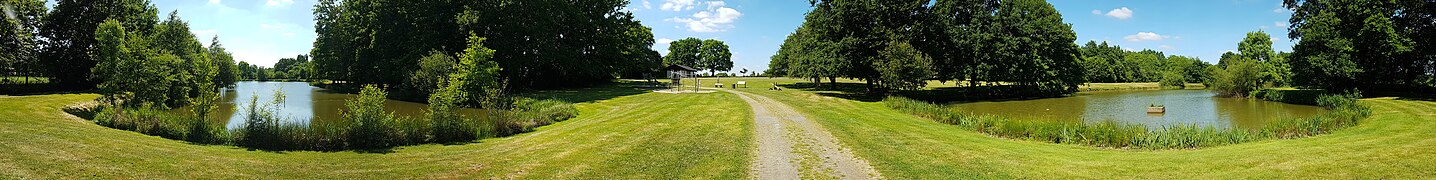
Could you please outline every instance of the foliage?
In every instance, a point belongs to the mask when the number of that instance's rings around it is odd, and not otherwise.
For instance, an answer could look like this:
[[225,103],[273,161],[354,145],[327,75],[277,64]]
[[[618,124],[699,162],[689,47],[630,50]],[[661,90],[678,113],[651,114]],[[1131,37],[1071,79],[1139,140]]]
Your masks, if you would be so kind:
[[880,52],[879,61],[876,68],[882,73],[881,82],[884,87],[900,90],[915,90],[924,88],[926,85],[926,80],[934,74],[929,70],[932,64],[930,58],[917,50],[911,45],[905,42],[899,41],[893,41],[888,45],[886,49]]
[[[654,52],[649,49],[654,41],[649,28],[643,26],[634,19],[631,13],[622,11],[628,1],[614,0],[573,2],[552,0],[536,1],[503,0],[457,1],[450,0],[436,1],[406,2],[391,0],[322,0],[315,5],[315,30],[318,35],[313,50],[315,75],[328,79],[366,84],[382,84],[399,87],[408,79],[407,75],[418,68],[418,60],[432,51],[456,54],[465,47],[465,37],[471,35],[489,37],[496,50],[493,59],[503,70],[502,75],[519,88],[550,88],[579,86],[606,82],[622,71],[656,70]],[[535,16],[531,12],[547,12],[542,16]]]
[[728,71],[732,69],[733,63],[731,58],[732,54],[729,50],[729,47],[722,41],[711,39],[703,40],[700,54],[702,58],[698,61],[697,68],[701,70],[708,70],[713,72],[720,71]]
[[45,15],[39,30],[39,35],[44,41],[40,55],[41,59],[46,59],[45,70],[47,76],[51,76],[53,81],[73,88],[85,88],[94,87],[100,79],[91,79],[91,71],[73,71],[77,69],[92,69],[99,62],[98,50],[97,29],[102,22],[112,19],[138,36],[151,34],[158,20],[157,9],[147,0],[62,0],[55,2],[54,9]]
[[459,57],[459,63],[455,73],[449,75],[449,85],[458,90],[465,93],[465,100],[464,104],[474,107],[489,108],[505,108],[500,105],[506,104],[503,94],[506,83],[499,77],[502,70],[496,62],[491,59],[496,51],[488,48],[484,45],[486,39],[470,35],[468,47]]
[[[478,138],[481,130],[477,130],[478,123],[474,122],[470,119],[459,114],[458,110],[462,107],[460,103],[465,101],[464,93],[459,91],[458,86],[449,85],[444,86],[428,97],[428,120],[431,124],[433,141],[441,143],[462,142],[471,141]],[[443,80],[438,84],[445,84]]]
[[1253,91],[1261,89],[1261,85],[1262,78],[1260,62],[1244,59],[1231,60],[1225,68],[1212,68],[1215,70],[1212,74],[1212,80],[1208,86],[1218,92],[1219,96],[1230,97],[1244,97]]
[[951,124],[975,131],[1008,138],[1067,144],[1074,144],[1115,148],[1163,149],[1186,149],[1235,144],[1270,139],[1286,139],[1328,133],[1335,130],[1352,126],[1370,115],[1368,107],[1357,102],[1358,95],[1324,95],[1316,99],[1332,112],[1314,117],[1285,119],[1273,122],[1256,131],[1195,126],[1197,125],[1163,127],[1158,130],[1149,130],[1141,125],[1131,125],[1108,121],[1093,124],[1036,120],[1021,120],[995,116],[969,115],[949,107],[900,97],[890,97],[883,100],[883,104],[891,108],[946,124]]
[[368,149],[388,147],[393,146],[398,140],[397,136],[401,133],[395,131],[397,123],[392,113],[387,112],[383,110],[386,94],[386,92],[373,85],[366,85],[361,91],[358,98],[353,99],[346,102],[347,111],[344,112],[344,119],[349,122],[350,129],[348,132],[348,140],[350,148],[363,149]]
[[151,50],[143,36],[129,32],[117,21],[105,21],[95,32],[97,39],[99,62],[91,71],[97,76],[103,79],[99,85],[100,93],[105,96],[106,101],[132,107],[144,104],[161,104],[184,98],[172,95],[187,93],[186,89],[175,89],[169,84],[174,84],[179,79],[176,67],[180,60],[172,54],[156,54]]
[[419,68],[410,73],[406,85],[411,89],[417,90],[417,94],[430,94],[435,93],[439,89],[444,87],[439,84],[448,78],[449,74],[454,73],[459,61],[452,56],[439,51],[434,51],[419,60]]
[[220,42],[217,36],[213,37],[211,45],[209,47],[209,56],[216,67],[216,73],[213,82],[216,86],[227,87],[235,84],[240,77],[239,68],[235,62],[233,54],[227,51]]
[[699,61],[702,61],[704,57],[703,40],[696,38],[689,37],[687,38],[676,40],[670,43],[668,50],[669,50],[668,54],[663,57],[664,63],[666,65],[681,65],[695,68],[699,68]]
[[[805,19],[804,25],[790,35],[773,59],[774,72],[796,77],[817,79],[826,78],[833,82],[838,77],[861,79],[866,82],[870,93],[893,89],[909,89],[914,86],[909,82],[919,82],[930,79],[949,80],[966,80],[970,82],[1007,82],[1025,87],[1030,94],[1062,94],[1075,92],[1077,85],[1086,82],[1082,74],[1085,70],[1079,67],[1080,52],[1072,41],[1076,38],[1069,25],[1062,22],[1061,14],[1044,1],[1005,1],[999,2],[953,1],[940,1],[930,4],[926,1],[867,1],[812,1],[815,8]],[[915,74],[887,74],[892,73],[911,73],[915,71],[882,71],[891,68],[893,61],[884,60],[884,52],[894,45],[902,46],[910,45],[932,61]],[[933,72],[928,76],[919,76],[923,72]],[[905,41],[905,43],[889,43],[893,41]]]
[[[0,20],[0,34],[0,72],[1,76],[37,76],[42,62],[36,57],[40,47],[36,34],[46,11],[45,0],[0,0],[0,11],[6,12]],[[0,84],[10,84],[9,79],[5,79]]]
[[1355,88],[1406,91],[1413,90],[1419,79],[1436,71],[1436,49],[1433,45],[1436,38],[1436,25],[1432,25],[1435,3],[1428,1],[1337,0],[1285,0],[1284,7],[1293,10],[1289,38],[1301,40],[1295,45],[1290,61],[1294,83],[1298,85],[1325,88],[1331,90],[1342,90]]
[[1186,88],[1185,83],[1186,85],[1187,80],[1185,75],[1181,73],[1177,72],[1168,71],[1163,73],[1162,79],[1159,82],[1160,85],[1164,87],[1173,87],[1177,89],[1182,89]]

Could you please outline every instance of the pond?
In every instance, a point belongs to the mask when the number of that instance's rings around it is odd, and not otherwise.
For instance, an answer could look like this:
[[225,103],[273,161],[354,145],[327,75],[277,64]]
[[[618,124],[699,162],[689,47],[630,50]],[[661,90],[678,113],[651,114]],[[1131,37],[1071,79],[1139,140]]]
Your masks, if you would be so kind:
[[[1166,126],[1183,125],[1195,125],[1224,128],[1258,129],[1271,121],[1288,118],[1310,117],[1327,112],[1323,107],[1289,104],[1251,99],[1221,98],[1215,97],[1216,93],[1206,90],[1164,90],[1162,91],[1136,91],[1083,93],[1070,97],[1031,100],[963,103],[953,105],[965,113],[997,115],[1021,119],[1063,121],[1092,123],[1106,121],[1145,125],[1150,129],[1159,129]],[[1154,104],[1166,106],[1166,113],[1147,113],[1147,107]]]
[[[334,93],[324,89],[312,86],[304,82],[238,82],[235,87],[225,91],[218,107],[210,118],[213,120],[226,122],[226,127],[232,129],[242,126],[247,113],[244,109],[248,107],[251,99],[257,97],[260,109],[274,101],[276,91],[283,91],[284,99],[283,103],[276,107],[275,114],[288,122],[307,124],[312,121],[317,122],[335,121],[342,119],[342,110],[346,109],[345,102],[350,99],[357,98],[357,94]],[[384,109],[389,112],[393,112],[396,117],[424,118],[427,111],[427,104],[393,100],[386,100]],[[462,109],[461,113],[472,115],[482,113],[476,109]],[[180,108],[176,111],[188,111],[184,108]]]

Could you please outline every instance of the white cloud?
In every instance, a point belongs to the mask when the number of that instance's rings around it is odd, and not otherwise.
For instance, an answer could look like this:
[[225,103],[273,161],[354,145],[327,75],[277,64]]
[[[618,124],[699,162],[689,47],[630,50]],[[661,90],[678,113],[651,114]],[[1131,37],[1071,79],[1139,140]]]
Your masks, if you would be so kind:
[[221,0],[209,0],[209,3],[214,4],[220,4]]
[[683,18],[677,17],[665,19],[665,21],[684,23],[686,28],[690,31],[695,32],[722,32],[734,28],[733,24],[738,18],[742,16],[742,13],[734,9],[726,7],[713,7],[714,4],[709,4],[711,10],[701,11],[694,14],[689,18]]
[[670,11],[676,11],[689,10],[693,9],[696,5],[696,0],[666,0],[660,7],[661,10]]
[[1168,39],[1173,37],[1158,34],[1151,32],[1139,32],[1139,33],[1132,35],[1125,36],[1124,39],[1131,42],[1152,41],[1158,41]]
[[1174,50],[1177,48],[1167,45],[1161,45],[1157,47],[1160,49],[1165,50]]
[[1276,25],[1274,26],[1281,27],[1286,27],[1290,25],[1286,22],[1277,21],[1277,22],[1273,23]]
[[1258,27],[1261,29],[1266,29],[1270,27],[1263,25],[1262,25]]
[[1101,10],[1098,10],[1094,9],[1093,11],[1092,9],[1092,14],[1096,15],[1100,15],[1103,14]]
[[713,9],[722,7],[726,6],[726,2],[722,1],[710,1],[703,3],[706,4],[708,9]]
[[658,38],[660,39],[656,39],[655,43],[658,44],[669,44],[676,40],[665,38]]
[[1133,11],[1132,11],[1126,7],[1123,7],[1109,11],[1104,15],[1111,17],[1124,20],[1127,19],[1131,18],[1133,15]]
[[1274,13],[1280,13],[1287,12],[1287,9],[1283,8],[1276,8],[1271,11]]
[[267,0],[265,4],[267,6],[286,6],[294,3],[294,1],[292,0]]
[[652,9],[651,2],[648,0],[643,0],[642,3],[642,7],[645,9]]

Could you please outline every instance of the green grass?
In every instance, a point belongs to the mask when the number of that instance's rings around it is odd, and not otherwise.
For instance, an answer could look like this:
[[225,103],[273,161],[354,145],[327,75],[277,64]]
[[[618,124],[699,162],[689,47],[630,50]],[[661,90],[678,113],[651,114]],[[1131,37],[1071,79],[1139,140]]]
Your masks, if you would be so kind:
[[27,77],[9,76],[0,77],[0,84],[42,84],[49,83],[49,78],[43,77]]
[[746,176],[753,141],[749,108],[735,95],[725,93],[685,94],[634,93],[620,88],[606,88],[597,91],[623,96],[600,97],[592,94],[563,92],[541,93],[532,96],[578,97],[580,115],[576,118],[539,128],[534,132],[462,145],[424,145],[399,147],[388,153],[330,152],[295,151],[291,152],[254,151],[232,146],[199,145],[100,126],[60,111],[61,106],[92,100],[98,96],[90,94],[68,94],[0,97],[0,138],[0,175],[0,179],[20,178],[49,179],[92,178],[181,179],[357,179],[429,178],[608,179],[736,179]]
[[[771,91],[756,87],[740,90],[756,93],[790,104],[813,120],[823,125],[845,144],[871,163],[887,178],[902,179],[996,178],[1087,179],[1127,178],[1134,179],[1263,179],[1286,178],[1338,179],[1415,179],[1436,177],[1436,144],[1436,102],[1394,98],[1369,98],[1362,101],[1372,106],[1372,115],[1359,125],[1312,137],[1282,140],[1269,140],[1208,148],[1147,151],[1121,150],[1000,138],[913,116],[887,108],[880,102],[864,102],[791,89]],[[798,82],[802,80],[762,78],[747,80],[751,83]]]

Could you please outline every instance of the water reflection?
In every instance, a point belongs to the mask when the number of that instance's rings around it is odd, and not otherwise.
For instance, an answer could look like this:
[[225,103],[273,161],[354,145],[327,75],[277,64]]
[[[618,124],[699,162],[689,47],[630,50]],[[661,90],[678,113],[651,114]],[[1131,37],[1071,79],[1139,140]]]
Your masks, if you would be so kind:
[[[1163,91],[1111,92],[1087,93],[1072,97],[1016,101],[963,103],[954,106],[968,113],[999,115],[1018,118],[1076,122],[1088,122],[1115,121],[1125,123],[1144,125],[1151,129],[1157,129],[1168,126],[1183,125],[1196,125],[1213,127],[1253,129],[1259,128],[1270,121],[1287,118],[1312,116],[1326,111],[1322,108],[1314,106],[1296,105],[1248,99],[1216,98],[1214,92],[1203,90],[1169,90]],[[1168,112],[1160,114],[1147,113],[1145,108],[1153,104],[1166,106]]]

